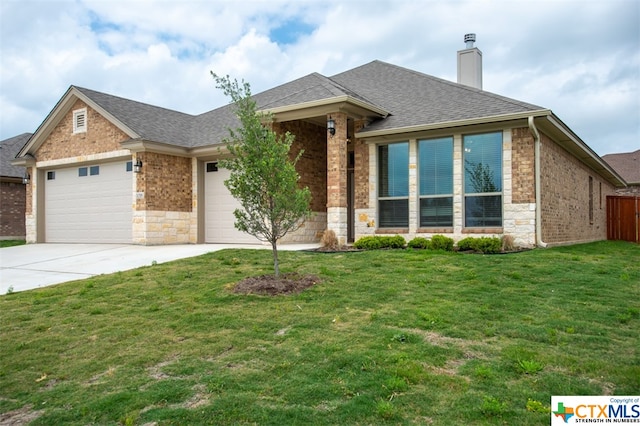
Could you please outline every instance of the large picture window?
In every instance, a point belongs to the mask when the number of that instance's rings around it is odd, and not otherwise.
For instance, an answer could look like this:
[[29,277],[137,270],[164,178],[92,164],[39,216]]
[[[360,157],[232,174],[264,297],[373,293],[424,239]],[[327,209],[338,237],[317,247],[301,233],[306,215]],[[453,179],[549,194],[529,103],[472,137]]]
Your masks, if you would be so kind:
[[453,137],[447,137],[438,139],[422,140],[418,141],[419,169],[419,183],[420,211],[419,218],[421,227],[453,227]]
[[379,176],[379,190],[378,194],[379,204],[379,227],[384,228],[404,228],[408,227],[408,220],[409,214],[408,210],[409,176],[408,166],[409,158],[409,146],[408,142],[385,145],[378,146]]
[[468,135],[463,137],[464,181],[464,189],[465,227],[502,227],[502,132],[475,135]]

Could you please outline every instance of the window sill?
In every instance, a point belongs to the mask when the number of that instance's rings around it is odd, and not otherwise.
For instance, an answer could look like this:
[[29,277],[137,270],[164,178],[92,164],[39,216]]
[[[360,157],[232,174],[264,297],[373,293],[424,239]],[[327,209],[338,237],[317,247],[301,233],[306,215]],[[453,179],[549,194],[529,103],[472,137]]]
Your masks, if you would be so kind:
[[422,228],[418,228],[416,232],[419,233],[453,233],[455,228],[451,227],[440,227],[442,228],[434,227],[424,227]]
[[409,232],[410,231],[406,228],[380,228],[375,231],[375,234],[408,234]]
[[463,228],[462,231],[463,234],[502,234],[505,230],[501,227],[497,227],[495,228]]

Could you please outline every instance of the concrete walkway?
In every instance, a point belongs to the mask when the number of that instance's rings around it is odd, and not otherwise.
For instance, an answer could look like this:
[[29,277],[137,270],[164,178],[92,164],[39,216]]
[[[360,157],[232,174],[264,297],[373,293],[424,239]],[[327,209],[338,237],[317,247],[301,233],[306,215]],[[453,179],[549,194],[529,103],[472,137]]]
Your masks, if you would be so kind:
[[[228,248],[271,249],[268,245],[201,244],[191,245],[145,246],[110,244],[30,244],[0,249],[0,295],[4,295],[10,290],[14,292],[23,291],[86,278],[102,274],[107,274],[174,260],[191,257]],[[292,244],[278,246],[279,250],[300,250],[316,248],[318,244]]]

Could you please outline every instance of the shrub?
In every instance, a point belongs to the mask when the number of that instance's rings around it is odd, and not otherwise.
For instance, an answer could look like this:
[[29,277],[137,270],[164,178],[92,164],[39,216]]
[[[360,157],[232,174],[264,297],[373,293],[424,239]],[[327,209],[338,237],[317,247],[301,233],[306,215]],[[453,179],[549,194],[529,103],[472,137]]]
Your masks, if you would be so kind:
[[460,240],[457,245],[460,251],[468,251],[470,250],[483,253],[497,253],[501,252],[502,248],[502,239],[495,237],[483,237],[477,238],[471,237],[467,237],[467,238]]
[[373,250],[385,248],[404,248],[406,243],[405,239],[399,235],[394,236],[368,236],[362,237],[356,241],[353,245],[354,248],[368,250]]
[[391,236],[383,237],[383,247],[394,248],[404,248],[406,245],[406,241],[403,236],[398,235],[394,235],[396,236]]
[[457,246],[459,251],[466,251],[475,250],[474,245],[475,247],[474,240],[476,240],[472,237],[467,237],[457,242]]
[[409,242],[407,246],[410,248],[417,249],[428,249],[430,248],[430,244],[429,240],[423,237],[416,237],[410,241]]
[[354,242],[353,247],[357,249],[370,250],[375,250],[381,248],[381,242],[379,237],[373,236],[366,236],[361,238]]
[[516,249],[514,237],[510,235],[506,234],[502,236],[502,251],[508,252],[513,251]]
[[431,239],[430,243],[430,247],[432,250],[436,250],[453,251],[454,245],[454,239],[441,235],[434,235]]
[[335,250],[339,249],[339,243],[336,235],[333,230],[325,230],[322,236],[321,240],[321,244],[322,248],[330,250]]
[[480,237],[479,250],[483,253],[500,253],[502,250],[502,242],[500,238],[494,237]]

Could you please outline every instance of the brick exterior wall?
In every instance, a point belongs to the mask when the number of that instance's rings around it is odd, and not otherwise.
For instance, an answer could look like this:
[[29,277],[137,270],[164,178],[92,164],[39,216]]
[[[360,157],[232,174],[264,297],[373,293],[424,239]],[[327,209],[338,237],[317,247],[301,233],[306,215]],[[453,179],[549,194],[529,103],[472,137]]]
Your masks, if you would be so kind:
[[304,150],[303,154],[299,160],[296,168],[300,176],[300,185],[303,187],[309,187],[312,195],[311,206],[311,210],[315,212],[326,212],[327,196],[327,173],[326,166],[327,162],[326,141],[326,128],[307,122],[298,120],[289,122],[277,123],[273,123],[273,130],[280,134],[284,133],[288,131],[296,137],[291,149],[291,158],[295,158],[299,154],[300,150]]
[[24,184],[16,182],[8,182],[2,181],[0,184],[0,239],[24,239],[26,234],[25,225],[26,190]]
[[528,128],[517,128],[512,130],[512,203],[535,203],[535,142],[533,136]]
[[139,159],[143,162],[142,172],[135,175],[137,192],[144,192],[144,197],[136,199],[136,210],[187,212],[192,212],[192,160],[188,158],[148,152],[141,152],[136,154],[134,162]]
[[[541,149],[541,188],[542,240],[547,243],[568,243],[593,241],[606,239],[606,196],[615,194],[615,188],[609,183],[543,134]],[[593,221],[589,217],[590,200],[589,187],[589,177],[592,177]]]
[[[47,139],[38,149],[35,154],[37,161],[43,161],[116,151],[122,149],[119,143],[130,138],[127,135],[79,99],[54,129]],[[87,108],[87,132],[73,134],[73,111],[82,108]]]
[[348,145],[347,141],[348,125],[348,116],[344,113],[336,112],[327,116],[327,120],[331,116],[335,122],[335,135],[327,135],[327,229],[334,231],[338,240],[339,244],[346,244],[348,237],[348,176],[347,172],[348,164]]
[[[546,136],[542,135],[541,161],[542,237],[545,243],[557,244],[606,239],[606,196],[615,194],[615,188],[605,180]],[[525,127],[512,129],[504,132],[503,189],[503,227],[493,230],[486,230],[485,235],[509,234],[516,239],[516,243],[522,246],[531,246],[535,244],[535,144],[529,129]],[[429,230],[425,229],[414,229],[417,218],[410,213],[410,226],[403,236],[408,240],[416,236],[430,237],[435,234],[446,233],[456,240],[469,236],[482,236],[485,231],[463,229],[462,191],[461,135],[454,133],[454,227],[450,229]],[[362,182],[366,176],[365,184],[359,183],[360,189],[370,201],[368,205],[360,204],[356,207],[356,239],[379,232],[376,223],[376,173],[376,144],[366,145],[368,156],[367,174],[361,172]],[[592,179],[593,224],[590,218],[589,177]],[[415,160],[410,154],[410,183]],[[410,185],[410,199],[415,196],[416,190]],[[410,148],[416,141],[410,140]]]
[[25,214],[29,215],[33,214],[33,183],[36,176],[36,168],[26,168],[27,172],[31,175],[31,183],[25,186],[25,198],[26,196],[25,205]]
[[[355,139],[353,143],[354,145],[354,168],[355,194],[354,207],[357,209],[369,209],[369,146],[361,139]],[[367,122],[362,120],[354,122],[354,129],[355,133],[359,132]]]
[[335,113],[330,115],[335,122],[336,133],[332,136],[327,136],[327,207],[339,207],[346,208],[347,204],[347,144],[346,140],[347,132],[347,115],[343,113]]

